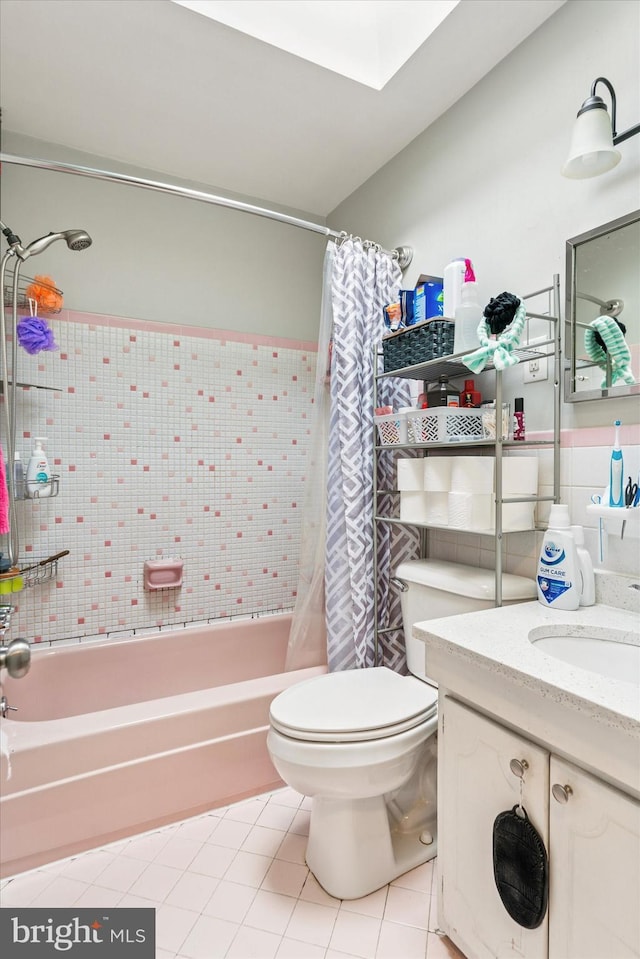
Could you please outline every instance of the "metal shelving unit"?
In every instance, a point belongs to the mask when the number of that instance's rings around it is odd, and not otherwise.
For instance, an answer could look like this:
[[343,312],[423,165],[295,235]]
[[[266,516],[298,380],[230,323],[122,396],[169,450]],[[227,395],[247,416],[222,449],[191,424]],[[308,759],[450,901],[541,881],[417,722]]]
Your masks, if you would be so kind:
[[[503,538],[502,519],[503,505],[512,503],[558,501],[560,496],[560,439],[563,369],[562,355],[559,275],[555,274],[551,285],[535,291],[523,297],[525,301],[547,294],[550,298],[550,314],[527,312],[527,319],[542,320],[549,324],[550,333],[548,338],[525,344],[514,352],[522,363],[537,358],[553,359],[553,430],[551,440],[527,440],[515,442],[502,437],[502,430],[496,429],[496,439],[434,443],[382,445],[378,443],[374,425],[373,487],[374,520],[373,539],[374,551],[374,583],[378,578],[377,559],[378,527],[380,523],[423,529],[422,554],[427,552],[427,534],[429,529],[453,529],[445,526],[428,526],[383,515],[379,509],[380,497],[399,494],[397,490],[379,490],[377,480],[379,455],[381,451],[420,450],[425,456],[431,450],[469,451],[490,448],[496,452],[494,533],[488,534],[473,530],[478,535],[493,535],[496,559],[495,582],[495,606],[502,606]],[[553,496],[504,497],[502,478],[503,451],[510,449],[544,448],[553,447]],[[467,376],[471,373],[461,361],[462,353],[438,358],[401,369],[376,374],[374,382],[374,408],[378,406],[378,381],[389,376],[426,381],[435,383],[443,373],[452,378]],[[495,370],[495,389],[496,425],[503,401],[503,377],[501,371]],[[379,616],[377,590],[375,600],[375,637],[376,663],[378,659],[378,637],[381,632],[396,631],[399,627],[378,628]],[[377,366],[381,353],[378,349],[376,361]],[[454,531],[464,533],[463,528]]]

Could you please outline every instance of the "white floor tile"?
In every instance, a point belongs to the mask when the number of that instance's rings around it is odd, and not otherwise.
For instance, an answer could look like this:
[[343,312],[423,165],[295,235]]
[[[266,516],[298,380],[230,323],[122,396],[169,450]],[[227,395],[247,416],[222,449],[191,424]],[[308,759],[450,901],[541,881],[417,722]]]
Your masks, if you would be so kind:
[[200,873],[215,878],[222,878],[233,860],[236,854],[234,850],[205,843],[198,854],[194,857],[189,867],[189,872]]
[[232,923],[211,917],[201,916],[194,925],[180,949],[180,954],[187,959],[224,959],[231,944],[239,928],[237,924]]
[[374,959],[378,943],[381,925],[381,921],[373,918],[352,913],[340,911],[337,917],[330,943],[330,947],[335,950],[348,953],[368,959]]
[[252,828],[250,823],[235,821],[229,818],[223,818],[218,824],[208,841],[215,845],[231,848],[236,850],[240,849]]
[[243,851],[252,852],[274,858],[284,838],[288,835],[286,831],[254,825],[241,846]]
[[244,924],[259,929],[282,935],[287,926],[297,902],[294,898],[262,890],[258,890],[252,903],[244,919]]
[[130,888],[130,892],[134,895],[152,899],[159,902],[164,902],[171,889],[176,885],[182,874],[181,870],[167,866],[151,863]]
[[239,883],[256,888],[260,887],[273,861],[268,857],[262,856],[252,853],[241,851],[236,854],[224,877],[229,881]]
[[275,959],[281,940],[280,936],[272,933],[243,926],[239,930],[226,955],[226,959]]
[[287,938],[297,939],[317,945],[327,947],[332,937],[338,914],[336,909],[310,902],[297,901],[292,916],[286,930]]
[[375,955],[376,959],[396,959],[400,956],[404,959],[425,959],[427,944],[428,933],[424,930],[391,922],[383,921],[381,926],[377,949]]
[[199,913],[163,904],[156,911],[156,947],[167,950],[173,954],[181,947],[190,932],[199,918]]
[[241,924],[252,904],[256,894],[256,889],[247,885],[221,880],[213,893],[202,910],[206,915]]
[[265,890],[295,897],[299,896],[305,882],[308,872],[308,868],[302,865],[281,860],[275,860],[269,862],[269,867],[263,881],[262,886]]
[[213,894],[220,881],[216,878],[190,872],[185,872],[168,894],[165,900],[166,904],[178,907],[202,912],[207,903]]
[[413,926],[427,930],[430,910],[430,895],[396,886],[390,886],[388,893],[384,916],[386,920]]

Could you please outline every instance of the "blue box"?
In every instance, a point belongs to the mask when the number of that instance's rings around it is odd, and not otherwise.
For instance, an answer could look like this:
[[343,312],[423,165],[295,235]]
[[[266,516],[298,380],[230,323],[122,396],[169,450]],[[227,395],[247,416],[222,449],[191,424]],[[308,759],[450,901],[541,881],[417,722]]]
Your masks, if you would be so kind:
[[402,315],[402,326],[408,327],[420,322],[426,318],[425,309],[425,293],[424,286],[420,285],[411,290],[400,290],[400,300]]
[[443,316],[443,278],[439,277],[424,275],[420,275],[417,286],[423,286],[424,291],[425,309],[425,319],[429,319],[435,317]]

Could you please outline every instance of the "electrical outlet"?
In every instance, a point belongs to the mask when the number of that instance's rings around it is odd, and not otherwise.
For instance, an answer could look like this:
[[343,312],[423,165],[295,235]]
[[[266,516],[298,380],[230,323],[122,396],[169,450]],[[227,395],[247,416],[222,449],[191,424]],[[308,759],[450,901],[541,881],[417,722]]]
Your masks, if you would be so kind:
[[530,360],[524,363],[523,378],[523,383],[535,382],[548,379],[548,357],[542,356],[535,359]]

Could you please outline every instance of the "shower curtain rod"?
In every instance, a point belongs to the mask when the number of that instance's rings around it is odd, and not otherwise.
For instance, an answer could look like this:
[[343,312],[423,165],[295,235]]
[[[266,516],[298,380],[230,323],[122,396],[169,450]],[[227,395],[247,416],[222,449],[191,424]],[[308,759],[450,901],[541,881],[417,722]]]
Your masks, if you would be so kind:
[[[225,197],[171,184],[83,166],[79,165],[0,153],[0,162],[77,175],[117,183],[125,184],[228,208],[274,220],[340,240],[346,238],[347,234],[335,231],[323,225],[255,205]],[[400,267],[403,271],[411,262],[413,252],[411,247],[401,245],[392,251],[380,250],[397,259]]]

